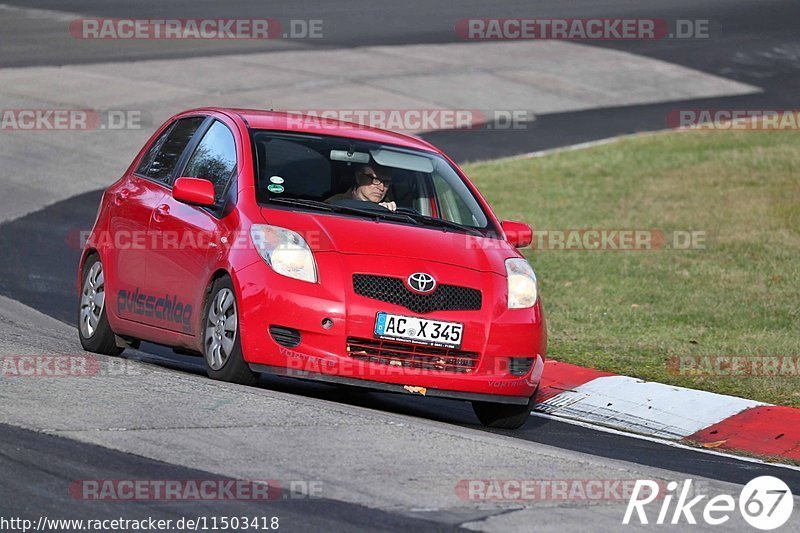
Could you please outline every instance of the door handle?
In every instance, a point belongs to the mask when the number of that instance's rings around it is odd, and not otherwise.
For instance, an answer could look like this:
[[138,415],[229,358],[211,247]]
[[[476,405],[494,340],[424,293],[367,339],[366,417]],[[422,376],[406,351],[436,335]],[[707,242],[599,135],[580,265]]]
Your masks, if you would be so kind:
[[161,222],[166,219],[169,214],[170,210],[168,205],[162,204],[155,208],[153,215],[154,220],[157,222]]
[[119,206],[127,200],[129,196],[130,192],[128,189],[122,189],[114,194],[113,202],[115,206]]

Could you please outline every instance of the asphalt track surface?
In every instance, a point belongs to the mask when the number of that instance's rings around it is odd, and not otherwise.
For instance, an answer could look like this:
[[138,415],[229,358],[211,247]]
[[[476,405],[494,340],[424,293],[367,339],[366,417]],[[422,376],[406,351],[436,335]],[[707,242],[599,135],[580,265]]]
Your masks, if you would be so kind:
[[[604,42],[591,45],[611,47],[679,64],[762,87],[762,94],[684,102],[685,107],[744,108],[796,108],[800,91],[800,40],[796,28],[800,7],[796,2],[720,1],[705,2],[679,1],[663,7],[641,2],[537,2],[469,2],[433,4],[429,2],[326,2],[323,8],[310,8],[299,2],[270,2],[268,9],[260,2],[240,0],[226,3],[225,17],[319,18],[325,20],[326,37],[318,43],[310,41],[264,43],[270,49],[455,42],[459,40],[452,31],[455,20],[470,17],[651,17],[713,20],[720,32],[714,39],[700,41]],[[92,192],[65,201],[0,226],[0,249],[8,251],[0,257],[0,293],[72,325],[74,321],[79,231],[91,228],[100,192]],[[76,503],[63,493],[63,480],[143,477],[186,479],[209,475],[69,440],[2,426],[0,432],[1,509],[23,512],[46,508],[74,512]],[[429,133],[424,136],[460,160],[512,155],[639,131],[663,129],[668,103],[539,116],[527,130],[463,132],[447,131]],[[599,456],[655,466],[680,473],[743,484],[757,475],[771,474],[782,478],[796,494],[800,491],[800,472],[710,455],[533,417],[513,437]],[[204,46],[84,46],[84,42],[62,47],[46,18],[32,30],[0,22],[4,39],[0,66],[26,66],[143,59],[161,57],[187,57],[266,50],[250,44],[228,43]],[[263,377],[259,387],[473,427],[477,424],[466,403],[357,392],[287,379]],[[289,517],[309,530],[349,530],[368,523],[375,530],[435,529],[446,526],[329,500],[279,502],[273,502],[282,517]],[[193,17],[220,16],[218,3],[207,1],[168,4],[155,1],[9,1],[5,4],[111,17]],[[162,347],[146,345],[147,361],[179,372],[197,374],[203,372],[200,359],[177,355]],[[172,517],[186,512],[162,503],[142,514]],[[117,517],[121,510],[110,504],[101,509],[93,505],[94,515]],[[198,503],[197,514],[215,514]],[[236,503],[241,511],[249,511],[247,503]]]
[[[764,92],[749,96],[682,101],[681,108],[790,109],[797,105],[800,92],[800,41],[795,23],[800,17],[800,4],[792,0],[730,0],[651,2],[627,0],[563,2],[555,0],[534,2],[503,0],[489,3],[478,0],[459,2],[431,2],[416,0],[400,4],[392,1],[338,0],[315,4],[307,2],[237,0],[226,2],[224,12],[212,0],[172,3],[149,0],[135,2],[91,0],[9,0],[6,5],[61,11],[99,17],[194,18],[223,16],[229,18],[272,17],[286,24],[292,19],[322,19],[325,37],[318,39],[253,41],[191,42],[80,41],[64,35],[65,20],[0,20],[4,52],[0,57],[0,67],[72,64],[164,58],[190,57],[275,50],[341,48],[375,45],[463,42],[454,30],[457,20],[474,17],[551,18],[619,17],[695,20],[708,20],[711,29],[709,39],[672,39],[645,41],[594,41],[586,45],[614,48],[680,65],[761,87]],[[675,103],[595,109],[589,111],[540,115],[523,129],[448,130],[423,135],[458,161],[503,157],[605,138],[616,135],[665,129],[667,112],[675,108]]]
[[[0,249],[16,252],[0,256],[0,292],[64,322],[74,325],[77,285],[75,270],[80,253],[78,232],[91,226],[101,193],[97,191],[76,197],[0,226]],[[579,452],[661,468],[682,474],[742,484],[760,475],[773,475],[784,480],[796,495],[800,490],[800,471],[742,461],[615,434],[608,433],[532,416],[524,427],[514,432],[495,431],[520,439]],[[266,389],[449,423],[480,430],[468,403],[430,398],[420,399],[384,393],[364,392],[287,378],[263,376],[258,386]],[[202,375],[204,371],[200,358],[175,354],[168,348],[144,343],[141,350],[147,354],[142,361],[183,373]],[[108,479],[108,464],[104,462],[82,464],[86,477],[73,477],[75,465],[55,460],[48,463],[48,470],[64,479]],[[26,439],[38,442],[27,453],[37,454],[39,447],[48,455],[58,455],[65,445],[77,449],[91,446],[26,432]],[[117,452],[113,461],[121,470],[111,477],[127,479],[125,473],[135,473],[140,466],[145,469],[135,477],[147,479],[149,461]],[[2,468],[2,477],[9,482],[21,479],[39,479],[38,461],[29,460],[12,469]],[[24,508],[29,498],[25,491],[13,491],[3,501],[11,508]],[[370,523],[371,515],[357,505],[345,512],[359,523]],[[334,531],[343,509],[330,502],[317,508],[332,513]],[[402,520],[395,523],[380,514],[388,530],[405,525]],[[6,426],[0,426],[0,435],[12,430]],[[93,449],[80,451],[82,456],[95,453]],[[19,471],[30,469],[23,477]],[[301,521],[304,514],[294,518]],[[9,459],[0,458],[0,464]]]
[[301,498],[284,488],[265,501],[229,500],[222,505],[216,501],[175,502],[154,500],[137,502],[133,508],[129,501],[81,501],[63,489],[75,480],[102,479],[145,479],[234,481],[218,476],[212,476],[204,472],[147,459],[59,437],[45,435],[7,425],[0,425],[0,465],[5,479],[17,483],[4,483],[0,490],[2,509],[18,516],[41,516],[44,510],[50,518],[84,517],[96,520],[113,520],[123,517],[128,520],[171,520],[175,523],[182,519],[220,516],[222,508],[226,516],[247,517],[279,517],[282,527],[290,531],[326,531],[341,532],[352,531],[368,523],[374,531],[407,531],[417,529],[449,532],[458,528],[417,518],[402,516],[347,503],[321,498]]

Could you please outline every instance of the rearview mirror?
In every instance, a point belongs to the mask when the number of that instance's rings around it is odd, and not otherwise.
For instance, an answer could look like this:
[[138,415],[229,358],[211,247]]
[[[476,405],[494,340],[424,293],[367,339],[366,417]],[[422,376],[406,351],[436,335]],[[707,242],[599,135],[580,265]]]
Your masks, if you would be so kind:
[[213,183],[206,179],[190,177],[179,177],[173,185],[172,195],[175,200],[188,204],[209,207],[215,205],[215,195]]
[[368,164],[370,161],[370,157],[369,153],[361,152],[351,152],[344,150],[331,150],[330,155],[330,160],[352,163]]
[[518,248],[526,247],[532,243],[532,228],[527,224],[520,222],[506,220],[501,222],[501,226],[506,235],[508,242],[512,245]]

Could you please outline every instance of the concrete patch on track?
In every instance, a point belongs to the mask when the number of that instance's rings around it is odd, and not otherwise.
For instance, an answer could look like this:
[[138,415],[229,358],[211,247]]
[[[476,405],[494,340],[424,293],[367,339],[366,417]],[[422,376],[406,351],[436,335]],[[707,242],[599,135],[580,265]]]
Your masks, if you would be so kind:
[[48,355],[56,355],[76,352],[77,331],[61,322],[12,299],[0,295],[0,356],[4,357]]
[[564,42],[508,42],[504,43],[463,43],[305,51],[287,51],[173,60],[155,60],[55,67],[9,68],[0,70],[0,106],[4,109],[85,109],[141,112],[145,120],[136,129],[73,131],[23,131],[4,128],[0,132],[0,157],[5,163],[0,191],[0,211],[3,221],[16,218],[49,204],[109,184],[121,174],[153,129],[170,115],[193,106],[220,105],[277,109],[352,110],[459,109],[480,110],[490,118],[500,102],[504,111],[517,110],[540,114],[679,100],[758,93],[758,88],[675,65],[623,52]]

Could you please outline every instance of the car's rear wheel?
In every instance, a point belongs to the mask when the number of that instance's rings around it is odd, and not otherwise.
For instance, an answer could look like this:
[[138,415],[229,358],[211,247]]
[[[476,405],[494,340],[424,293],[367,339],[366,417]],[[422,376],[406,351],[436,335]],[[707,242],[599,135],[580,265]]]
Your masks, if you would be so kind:
[[205,319],[203,335],[203,349],[204,361],[207,373],[210,378],[230,382],[248,385],[254,385],[258,379],[258,374],[253,372],[244,360],[239,332],[239,314],[232,281],[227,277],[216,280],[212,288],[205,312]]
[[507,429],[516,429],[522,426],[528,419],[534,407],[536,396],[538,392],[538,387],[525,405],[512,404],[503,404],[490,402],[474,401],[472,403],[473,409],[481,424],[488,427]]
[[93,254],[85,262],[82,269],[82,286],[79,309],[79,325],[78,329],[81,345],[86,351],[108,355],[118,355],[124,350],[117,346],[115,335],[109,324],[105,307],[106,293],[103,266],[99,256]]

